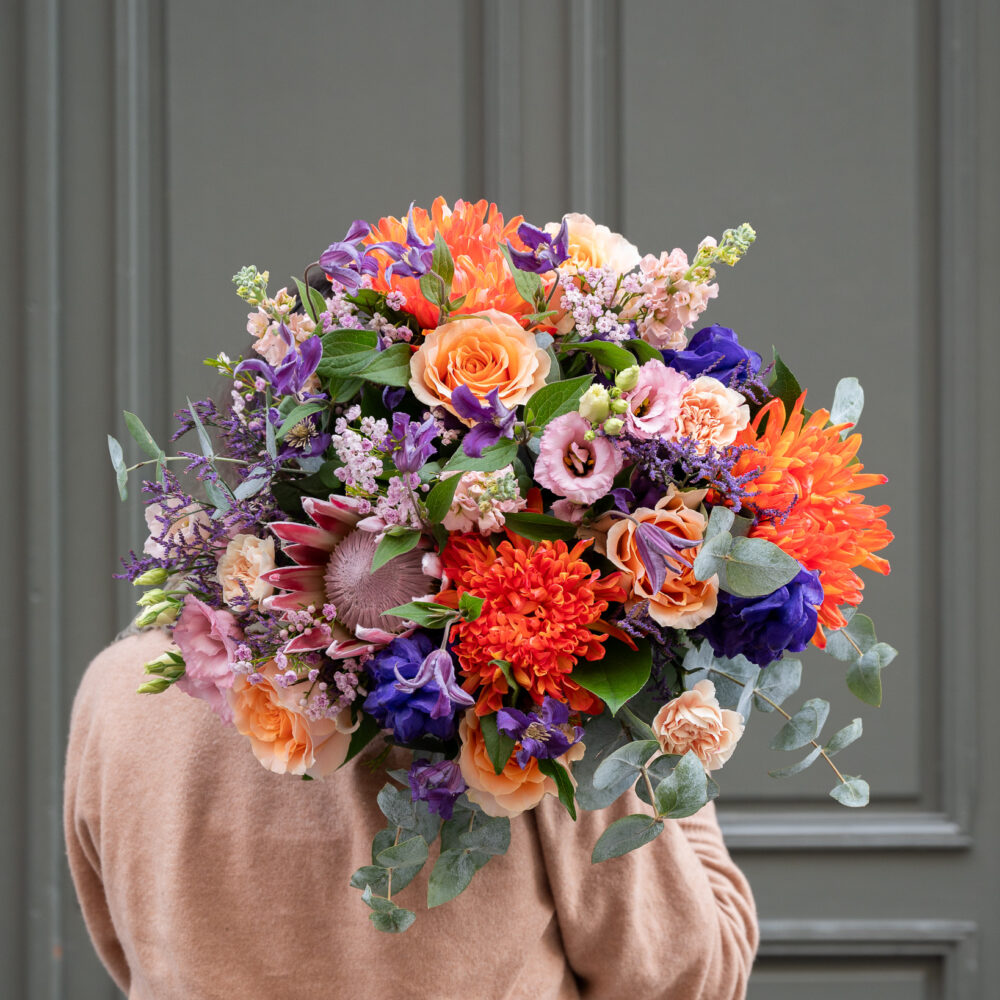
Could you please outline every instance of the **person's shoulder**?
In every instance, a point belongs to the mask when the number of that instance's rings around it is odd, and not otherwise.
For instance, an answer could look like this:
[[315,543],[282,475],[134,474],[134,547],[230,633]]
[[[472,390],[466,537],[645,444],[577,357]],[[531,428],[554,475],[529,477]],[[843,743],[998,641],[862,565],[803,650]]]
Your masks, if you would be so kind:
[[144,674],[143,665],[158,656],[171,645],[170,635],[160,629],[153,629],[124,637],[113,642],[94,657],[84,672],[77,692],[74,712],[94,711],[101,707],[134,700],[136,696],[136,690],[148,677]]

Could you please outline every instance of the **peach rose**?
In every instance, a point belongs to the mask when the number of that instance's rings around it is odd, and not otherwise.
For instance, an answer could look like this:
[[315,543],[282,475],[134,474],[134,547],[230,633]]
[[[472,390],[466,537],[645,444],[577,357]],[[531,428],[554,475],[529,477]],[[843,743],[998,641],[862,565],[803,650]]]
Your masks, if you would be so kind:
[[415,396],[429,406],[442,406],[458,416],[450,401],[452,391],[459,385],[466,385],[482,403],[490,391],[497,388],[500,400],[509,408],[522,404],[544,385],[551,366],[550,356],[537,345],[535,335],[523,329],[513,316],[493,310],[487,310],[478,316],[453,321],[427,332],[424,342],[412,357],[410,386]]
[[[189,545],[201,540],[207,540],[212,534],[212,525],[211,518],[201,504],[195,503],[177,510],[164,508],[161,504],[153,503],[145,507],[144,516],[150,533],[144,544],[143,552],[158,559],[168,558],[170,551],[177,546]],[[167,527],[161,518],[169,516],[171,523]]]
[[[555,781],[540,771],[537,760],[530,759],[526,768],[521,769],[513,754],[502,772],[495,774],[474,709],[469,708],[460,723],[459,732],[461,743],[461,750],[458,762],[468,789],[467,793],[470,800],[481,807],[486,814],[493,817],[513,817],[536,806],[546,794],[558,795]],[[583,743],[576,743],[559,760],[565,767],[570,762],[582,758],[584,751]]]
[[701,540],[704,536],[706,519],[700,512],[685,505],[683,493],[664,496],[653,508],[638,508],[631,517],[615,520],[607,530],[606,555],[617,567],[629,574],[632,594],[626,603],[630,607],[644,600],[649,600],[649,614],[660,625],[686,629],[694,628],[715,613],[717,604],[718,580],[716,575],[705,581],[696,580],[692,566],[699,547],[688,548],[679,552],[678,557],[690,566],[678,574],[668,561],[666,576],[660,590],[654,593],[649,575],[639,555],[635,534],[638,523],[650,524],[665,532],[690,540]]
[[676,424],[676,435],[692,438],[697,444],[698,453],[704,454],[711,445],[719,448],[732,444],[740,431],[748,426],[750,418],[749,407],[744,396],[711,376],[702,376],[690,381],[680,399],[680,411]]
[[264,680],[252,685],[245,675],[237,675],[228,694],[237,730],[249,739],[253,754],[263,766],[274,773],[307,774],[315,778],[323,777],[336,769],[345,760],[350,742],[350,714],[347,708],[337,720],[323,719],[313,722],[299,712],[297,703],[301,696],[301,685],[282,689],[273,679],[279,668],[271,661],[260,670]]
[[264,539],[248,534],[237,534],[230,541],[218,565],[218,578],[223,590],[223,598],[227,604],[234,607],[234,600],[242,609],[245,601],[244,586],[252,601],[258,603],[273,593],[274,586],[260,579],[262,575],[275,568],[274,543],[273,537]]
[[664,753],[679,756],[693,750],[708,772],[720,768],[731,756],[744,730],[744,720],[738,712],[721,709],[715,695],[715,685],[709,680],[700,680],[690,689],[663,706],[654,718],[651,727]]
[[[638,249],[623,236],[610,230],[607,226],[595,223],[588,215],[580,213],[570,213],[565,216],[567,224],[569,263],[579,270],[606,267],[620,274],[627,273],[637,266],[641,258]],[[545,227],[546,233],[557,234],[561,223],[548,223]]]

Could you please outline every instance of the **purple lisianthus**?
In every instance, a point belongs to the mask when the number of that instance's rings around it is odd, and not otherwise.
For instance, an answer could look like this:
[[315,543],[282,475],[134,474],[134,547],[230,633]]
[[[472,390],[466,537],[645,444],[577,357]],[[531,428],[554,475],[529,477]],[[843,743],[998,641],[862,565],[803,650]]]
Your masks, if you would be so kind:
[[473,428],[464,436],[462,444],[464,453],[470,457],[480,457],[484,448],[494,445],[503,437],[512,438],[515,419],[515,410],[507,408],[500,399],[498,388],[488,392],[486,405],[482,403],[466,385],[459,385],[451,392],[451,403],[458,415],[467,420],[475,421]]
[[425,633],[418,632],[411,636],[396,638],[368,662],[367,666],[373,685],[364,703],[364,709],[383,727],[391,730],[399,743],[410,743],[427,734],[446,741],[456,735],[457,727],[453,708],[441,713],[442,704],[451,705],[451,701],[432,676],[418,686],[414,683],[421,674],[421,668],[436,647]]
[[438,433],[434,420],[430,417],[421,423],[414,422],[408,414],[398,412],[393,415],[392,431],[385,441],[384,450],[389,451],[396,467],[400,472],[417,473],[436,451],[433,442]]
[[411,794],[411,802],[426,801],[429,811],[440,816],[446,821],[452,818],[454,803],[467,787],[458,764],[451,760],[445,760],[435,764],[423,759],[414,760],[409,770],[408,777]]
[[261,359],[255,358],[243,361],[235,368],[235,373],[254,372],[263,377],[274,388],[276,395],[294,395],[302,391],[310,378],[315,372],[322,358],[322,342],[318,336],[311,336],[297,346],[293,335],[285,324],[281,323],[278,331],[288,347],[287,353],[276,367]]
[[581,740],[584,732],[582,727],[569,725],[569,707],[546,694],[540,711],[525,713],[512,708],[502,708],[497,715],[497,729],[520,744],[516,757],[518,765],[524,770],[531,758],[539,759],[553,759],[562,756],[576,743]]
[[665,364],[694,378],[703,375],[708,375],[727,385],[733,382],[739,383],[755,377],[760,371],[762,360],[759,354],[740,345],[736,333],[732,330],[716,324],[699,330],[691,339],[686,349],[681,351],[668,349],[662,352]]
[[568,244],[568,226],[565,216],[559,229],[554,235],[524,221],[518,228],[518,236],[525,245],[529,247],[529,251],[520,251],[508,243],[507,248],[514,264],[519,270],[541,274],[555,269],[569,257]]
[[764,597],[742,598],[719,591],[716,613],[698,627],[697,634],[707,639],[716,655],[730,657],[741,655],[762,667],[780,658],[785,651],[799,652],[807,647],[816,629],[818,608],[824,597],[818,572],[802,569],[789,583]]

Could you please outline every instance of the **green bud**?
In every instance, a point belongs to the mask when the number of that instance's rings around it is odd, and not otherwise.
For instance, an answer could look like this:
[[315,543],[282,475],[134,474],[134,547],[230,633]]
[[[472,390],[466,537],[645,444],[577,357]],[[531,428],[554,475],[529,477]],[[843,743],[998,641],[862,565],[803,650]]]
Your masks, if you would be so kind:
[[621,371],[616,376],[615,383],[616,387],[623,391],[630,391],[635,388],[638,382],[639,374],[639,365],[633,365]]
[[155,625],[159,626],[169,624],[175,620],[179,611],[179,606],[175,601],[167,600],[159,603],[149,608],[135,619],[135,625],[140,628],[149,627]]
[[156,587],[144,593],[136,602],[139,607],[149,607],[162,602],[168,599],[166,593],[162,588]]
[[612,437],[616,437],[620,435],[624,428],[624,421],[617,417],[612,417],[604,421],[603,428],[605,435]]
[[133,582],[133,586],[159,586],[166,582],[169,574],[167,570],[161,567],[153,567],[136,578]]
[[160,693],[166,690],[170,685],[172,681],[161,678],[144,683],[137,688],[137,693],[150,694]]
[[580,415],[593,424],[601,423],[608,415],[610,411],[610,397],[607,389],[601,385],[592,385],[581,396],[578,408]]
[[269,278],[269,272],[259,272],[255,266],[251,265],[242,268],[233,276],[232,281],[236,286],[237,294],[250,305],[258,305],[267,298],[267,285]]
[[619,398],[612,401],[610,408],[612,413],[619,414],[627,412],[629,408],[628,402],[621,398]]
[[584,433],[584,439],[587,441],[592,441],[596,439],[596,435],[595,430],[591,429]]

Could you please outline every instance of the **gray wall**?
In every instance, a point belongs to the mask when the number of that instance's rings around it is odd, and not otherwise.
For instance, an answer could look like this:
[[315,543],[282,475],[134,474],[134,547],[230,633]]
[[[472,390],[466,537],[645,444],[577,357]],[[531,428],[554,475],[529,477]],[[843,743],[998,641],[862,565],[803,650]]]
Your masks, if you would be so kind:
[[901,654],[886,674],[886,703],[879,711],[852,701],[835,660],[809,654],[805,691],[832,699],[834,725],[862,715],[869,734],[840,759],[872,782],[874,803],[866,811],[837,810],[820,766],[782,785],[768,778],[770,717],[755,718],[742,753],[722,772],[726,836],[758,895],[764,937],[750,997],[969,998],[987,997],[1000,977],[997,937],[998,730],[988,707],[1000,701],[990,625],[997,546],[990,501],[998,495],[994,372],[998,362],[1000,6],[985,0],[729,0],[708,5],[640,0],[536,2],[276,2],[165,0],[3,0],[0,123],[5,149],[0,185],[0,278],[5,292],[2,501],[6,531],[3,616],[6,693],[0,704],[3,889],[0,899],[0,958],[5,996],[87,998],[114,996],[83,931],[64,862],[60,830],[61,767],[69,705],[86,662],[128,618],[130,588],[110,580],[117,554],[143,538],[139,507],[117,503],[103,435],[122,432],[120,409],[138,410],[161,437],[176,406],[211,383],[201,357],[244,344],[243,310],[227,279],[250,261],[279,277],[298,271],[356,218],[403,213],[410,200],[486,196],[541,223],[569,210],[589,211],[648,250],[685,246],[748,218],[760,235],[746,262],[725,275],[706,319],[736,327],[747,344],[778,347],[809,389],[812,406],[828,404],[838,377],[857,373],[867,386],[865,464],[891,477],[878,499],[893,506],[892,576],[868,580],[865,609]]

